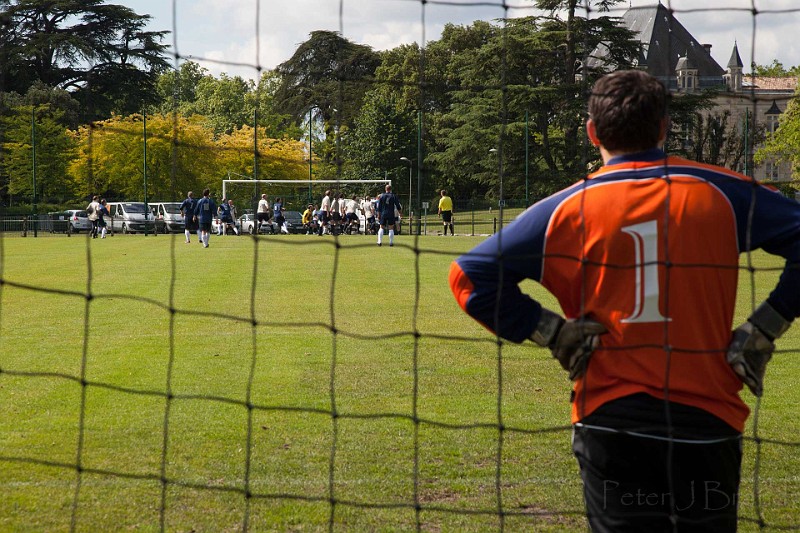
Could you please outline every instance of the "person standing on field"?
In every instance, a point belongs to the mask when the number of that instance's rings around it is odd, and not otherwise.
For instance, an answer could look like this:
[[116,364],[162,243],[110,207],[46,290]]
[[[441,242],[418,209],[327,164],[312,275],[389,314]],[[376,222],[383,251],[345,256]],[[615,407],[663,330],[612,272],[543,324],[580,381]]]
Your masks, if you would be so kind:
[[[587,136],[599,150],[604,166],[586,179],[535,204],[498,233],[452,263],[448,282],[460,307],[499,337],[519,343],[528,339],[548,349],[573,381],[572,397],[573,450],[580,468],[588,521],[593,531],[736,531],[743,430],[750,410],[739,395],[744,383],[756,397],[763,395],[765,370],[779,338],[800,313],[800,204],[748,177],[729,170],[665,154],[663,147],[669,129],[668,92],[658,80],[639,70],[609,73],[595,83],[588,101]],[[759,248],[787,260],[781,277],[768,297],[732,332],[739,268],[739,255]],[[565,316],[547,309],[519,289],[525,279],[536,280],[556,297]],[[637,494],[666,496],[636,499]]]
[[365,219],[365,234],[374,234],[373,230],[375,223],[375,214],[374,205],[371,196],[367,196],[360,202],[360,207],[364,215]]
[[260,232],[261,226],[269,221],[269,216],[270,210],[269,205],[268,198],[266,194],[262,194],[257,207],[257,233]]
[[192,232],[197,232],[198,242],[202,243],[201,234],[195,214],[195,210],[197,201],[193,196],[193,192],[188,190],[187,197],[179,206],[179,210],[183,216],[185,228],[185,243],[190,243],[190,237]]
[[107,223],[105,217],[110,215],[105,198],[101,198],[99,202],[99,207],[97,211],[98,217],[98,226],[100,234],[100,238],[106,238],[107,230]]
[[91,202],[87,205],[86,210],[88,219],[91,223],[92,227],[91,228],[90,234],[93,239],[98,237],[98,231],[99,227],[98,223],[99,219],[99,212],[100,205],[98,201],[99,197],[95,194],[92,198]]
[[217,210],[214,200],[210,198],[210,190],[207,188],[203,190],[203,196],[197,203],[195,209],[195,214],[201,233],[201,242],[204,247],[208,249],[212,223]]
[[324,235],[328,228],[330,218],[331,202],[331,191],[327,189],[323,198],[320,205],[319,221],[319,225],[318,236]]
[[388,183],[385,187],[385,193],[381,195],[378,201],[377,212],[380,225],[377,241],[378,246],[382,246],[382,239],[385,231],[388,227],[389,239],[389,247],[393,246],[396,218],[396,212],[401,215],[402,209],[399,201],[396,196],[392,192],[392,187]]
[[453,210],[453,203],[451,198],[447,195],[447,191],[443,189],[441,192],[441,196],[438,207],[438,213],[442,220],[444,228],[443,233],[446,237],[448,226],[452,237],[454,233],[452,218]]
[[278,197],[273,207],[273,217],[275,222],[278,226],[280,228],[280,232],[284,234],[288,234],[289,232],[286,224],[286,220],[284,215],[285,209],[283,202],[281,197]]
[[[235,235],[239,236],[239,233],[236,222],[237,218],[237,214],[233,199],[228,199],[228,208],[227,210],[228,218],[225,224],[231,227]],[[225,234],[227,231],[227,227],[223,231]]]

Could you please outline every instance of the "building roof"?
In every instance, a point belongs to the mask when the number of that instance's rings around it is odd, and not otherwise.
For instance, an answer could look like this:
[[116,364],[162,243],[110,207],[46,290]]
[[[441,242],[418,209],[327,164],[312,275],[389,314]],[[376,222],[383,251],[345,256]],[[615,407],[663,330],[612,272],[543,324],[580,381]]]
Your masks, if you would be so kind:
[[689,57],[688,55],[679,58],[678,62],[675,68],[676,71],[689,70],[693,70],[696,68]]
[[777,115],[782,114],[782,112],[778,106],[776,101],[774,99],[770,108],[770,109],[765,112],[766,115]]
[[744,66],[738,51],[738,44],[735,42],[729,61],[727,65],[728,69],[738,68],[742,68]]
[[[637,63],[638,67],[661,80],[668,87],[673,89],[677,87],[676,69],[680,59],[685,58],[680,66],[697,70],[699,89],[724,86],[725,82],[723,76],[726,72],[713,58],[710,53],[710,47],[699,43],[672,15],[659,0],[658,4],[639,7],[631,7],[620,17],[621,25],[635,32],[641,44],[640,54]],[[601,43],[593,52],[587,64],[592,68],[602,68],[608,49]]]
[[793,94],[798,84],[798,78],[792,76],[786,77],[769,77],[745,75],[743,79],[743,90],[765,91],[786,93]]
[[720,84],[725,70],[711,57],[709,50],[695,39],[659,0],[657,5],[631,8],[622,15],[623,25],[631,30],[638,32],[639,39],[643,45],[640,67],[645,68],[648,73],[662,79],[672,79],[675,75],[675,68],[682,54],[698,71],[698,77],[716,78]]

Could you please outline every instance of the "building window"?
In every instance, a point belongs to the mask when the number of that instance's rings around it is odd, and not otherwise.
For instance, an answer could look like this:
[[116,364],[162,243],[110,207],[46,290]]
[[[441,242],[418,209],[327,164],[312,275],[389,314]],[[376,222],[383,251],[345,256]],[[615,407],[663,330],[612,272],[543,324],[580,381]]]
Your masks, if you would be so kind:
[[768,133],[772,134],[777,130],[779,121],[779,115],[767,115],[767,123],[766,125]]
[[765,178],[771,180],[775,180],[779,179],[779,165],[772,161],[767,161],[765,164]]

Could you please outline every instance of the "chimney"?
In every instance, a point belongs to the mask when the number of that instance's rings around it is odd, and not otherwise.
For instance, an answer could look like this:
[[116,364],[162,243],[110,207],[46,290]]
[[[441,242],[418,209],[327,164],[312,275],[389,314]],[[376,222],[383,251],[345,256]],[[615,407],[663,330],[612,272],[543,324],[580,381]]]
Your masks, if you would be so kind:
[[702,45],[706,52],[710,55],[712,46],[711,44],[704,44]]

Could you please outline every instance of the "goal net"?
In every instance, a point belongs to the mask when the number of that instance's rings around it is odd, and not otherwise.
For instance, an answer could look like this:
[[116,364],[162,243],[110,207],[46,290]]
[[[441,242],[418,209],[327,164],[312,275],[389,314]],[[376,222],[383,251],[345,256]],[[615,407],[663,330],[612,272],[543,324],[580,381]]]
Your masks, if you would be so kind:
[[[366,238],[214,238],[210,251],[184,244],[183,236],[54,242],[48,262],[41,243],[0,238],[0,530],[370,530],[541,531],[586,529],[581,485],[570,447],[570,384],[547,350],[505,342],[464,317],[446,286],[450,262],[473,247],[477,239],[434,239],[420,232],[400,237],[391,251]],[[533,11],[533,2],[428,0],[382,2],[316,2],[339,7],[322,16],[348,40],[356,21],[380,4],[382,23],[398,26],[396,14],[419,14],[417,42],[389,52],[379,76],[354,79],[350,62],[303,102],[309,118],[314,108],[338,140],[325,177],[340,177],[357,168],[367,176],[390,175],[416,214],[435,207],[442,190],[485,211],[453,209],[457,227],[485,220],[495,231],[516,214],[506,203],[511,197],[541,199],[564,173],[577,180],[597,162],[582,130],[596,31],[619,19],[646,20],[645,13],[667,10],[660,47],[680,55],[708,50],[696,41],[679,42],[685,31],[676,21],[692,14],[731,21],[739,16],[751,49],[777,39],[762,26],[777,18],[797,24],[800,8],[788,0],[716,0],[699,5],[673,0],[535,2],[572,8],[573,22]],[[751,402],[737,505],[740,526],[762,530],[800,529],[800,505],[797,498],[800,419],[790,415],[800,396],[794,383],[800,349],[797,325],[782,340],[768,371],[769,393]],[[152,117],[147,141],[136,116],[114,128],[91,123],[79,162],[92,187],[101,187],[104,142],[144,146],[152,160],[163,150],[156,193],[177,201],[181,191],[215,188],[229,159],[216,160],[189,182],[193,158],[235,154],[250,163],[266,153],[257,142],[209,146],[179,121],[177,101],[160,134]],[[374,196],[393,180],[316,180],[226,179],[221,196],[233,200],[239,214],[256,210],[261,194],[284,199],[287,210],[300,211],[330,190],[346,197]],[[752,170],[755,132],[747,117],[762,119],[777,102],[786,117],[795,111],[796,94],[755,93],[755,74],[726,95],[743,103],[745,132],[743,165]],[[737,318],[743,320],[774,285],[784,265],[750,253],[742,257]],[[297,25],[294,2],[228,2],[204,27],[293,15],[283,26]],[[3,186],[31,187],[36,205],[36,158],[12,157],[11,149],[33,138],[38,128],[0,144],[0,160],[35,171]],[[356,88],[379,89],[363,104],[357,128],[349,129],[345,96]],[[308,149],[275,164],[301,166],[326,152],[310,145],[317,122],[308,120]],[[667,139],[684,152],[718,132],[714,123],[693,137]],[[177,0],[171,0],[175,43],[202,29],[177,21]],[[360,57],[362,49],[343,42],[324,51],[337,60]],[[102,84],[82,104],[81,115],[95,116],[101,108]],[[225,63],[225,68],[248,67],[255,78],[266,73],[257,53],[251,64]],[[661,334],[652,344],[670,361],[676,348]],[[708,270],[717,265],[664,262],[658,268]],[[448,27],[443,39],[428,47],[427,25]],[[109,175],[135,174],[141,165],[132,158]],[[696,87],[688,57],[684,57],[683,89]],[[542,287],[531,282],[525,290],[554,305]],[[654,460],[652,471],[667,471],[674,455]],[[32,122],[30,108],[1,127]],[[540,252],[496,258],[521,264]],[[255,26],[252,41],[279,39]],[[55,166],[39,172],[39,189],[47,174],[62,175]],[[190,55],[173,50],[176,71]],[[496,314],[517,312],[496,298]],[[477,23],[461,28],[464,12]],[[386,151],[362,153],[386,141]],[[21,29],[0,16],[0,27]],[[607,266],[633,272],[628,263]],[[324,110],[316,97],[331,96]],[[364,135],[348,147],[344,138]],[[12,87],[1,74],[0,90]],[[644,494],[664,501],[669,494]]]

